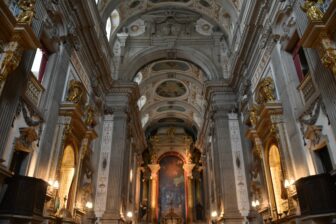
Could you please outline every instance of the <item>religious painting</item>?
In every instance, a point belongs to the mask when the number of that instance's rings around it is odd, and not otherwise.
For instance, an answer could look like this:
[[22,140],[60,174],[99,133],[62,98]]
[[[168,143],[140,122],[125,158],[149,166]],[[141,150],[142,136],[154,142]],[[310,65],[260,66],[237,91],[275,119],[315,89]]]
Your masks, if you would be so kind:
[[168,156],[163,158],[160,162],[159,181],[159,211],[160,219],[165,216],[172,211],[184,220],[186,220],[185,200],[185,185],[183,165],[183,161],[179,158],[175,156]]
[[183,96],[187,91],[187,90],[183,83],[173,80],[168,80],[163,82],[157,87],[156,92],[159,96],[163,97],[172,98]]

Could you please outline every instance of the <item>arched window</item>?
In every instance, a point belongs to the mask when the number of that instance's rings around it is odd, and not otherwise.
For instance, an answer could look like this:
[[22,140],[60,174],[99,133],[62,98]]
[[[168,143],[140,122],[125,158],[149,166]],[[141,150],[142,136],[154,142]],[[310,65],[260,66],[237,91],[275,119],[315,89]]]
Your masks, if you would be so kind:
[[114,10],[111,15],[112,21],[112,33],[116,30],[120,23],[120,16],[118,11],[116,10]]
[[106,28],[106,35],[108,40],[110,40],[111,31],[112,25],[111,18],[108,18],[107,20],[105,30]]
[[138,105],[140,111],[145,104],[147,100],[146,96],[144,95],[142,96],[141,96],[137,103]]
[[110,40],[110,37],[112,33],[116,30],[120,23],[120,19],[119,12],[116,10],[114,10],[111,14],[111,16],[107,19],[106,24],[106,28],[105,26],[106,31],[107,39]]
[[133,81],[137,83],[138,84],[140,84],[143,78],[143,76],[141,72],[138,72],[136,76],[134,77]]
[[141,121],[142,127],[144,127],[148,121],[149,119],[149,114],[146,114],[142,117]]

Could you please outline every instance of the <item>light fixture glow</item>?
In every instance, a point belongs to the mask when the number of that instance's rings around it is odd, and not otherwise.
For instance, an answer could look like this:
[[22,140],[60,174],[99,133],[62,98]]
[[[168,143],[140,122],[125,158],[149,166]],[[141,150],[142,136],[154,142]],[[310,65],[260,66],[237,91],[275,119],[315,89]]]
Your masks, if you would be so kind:
[[55,181],[53,180],[49,180],[48,183],[51,188],[58,189],[59,187],[59,183],[56,179]]
[[133,170],[131,168],[130,173],[130,182],[132,182],[133,178]]
[[212,211],[211,213],[211,217],[215,218],[215,217],[219,216],[218,215],[217,211]]
[[53,185],[52,185],[54,189],[59,189],[59,183],[56,179],[56,181],[54,181]]
[[93,207],[93,203],[90,201],[88,201],[85,206],[89,209],[92,209]]
[[128,218],[132,218],[133,217],[133,213],[130,211],[128,211],[126,215],[127,215]]
[[284,187],[287,188],[288,188],[294,184],[296,182],[292,179],[285,179],[284,183]]

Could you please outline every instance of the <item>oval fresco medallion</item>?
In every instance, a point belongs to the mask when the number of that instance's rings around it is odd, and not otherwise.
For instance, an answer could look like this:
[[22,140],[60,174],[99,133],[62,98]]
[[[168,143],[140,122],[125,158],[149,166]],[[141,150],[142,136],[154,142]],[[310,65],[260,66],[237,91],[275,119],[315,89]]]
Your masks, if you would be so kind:
[[162,82],[156,89],[155,91],[159,96],[169,98],[174,98],[182,96],[185,94],[186,94],[187,90],[186,88],[181,82],[173,80],[169,80]]

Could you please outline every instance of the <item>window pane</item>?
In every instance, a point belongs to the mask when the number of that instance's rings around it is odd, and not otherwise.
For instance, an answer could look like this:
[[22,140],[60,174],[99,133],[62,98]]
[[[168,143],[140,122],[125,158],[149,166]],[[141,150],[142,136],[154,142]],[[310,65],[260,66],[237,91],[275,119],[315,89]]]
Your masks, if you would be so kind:
[[42,58],[43,56],[43,51],[42,53],[41,49],[37,49],[34,60],[31,71],[32,71],[32,72],[36,78],[38,78],[41,65]]
[[106,23],[106,31],[107,39],[109,40],[110,39],[112,24],[111,23],[111,19],[109,18]]

